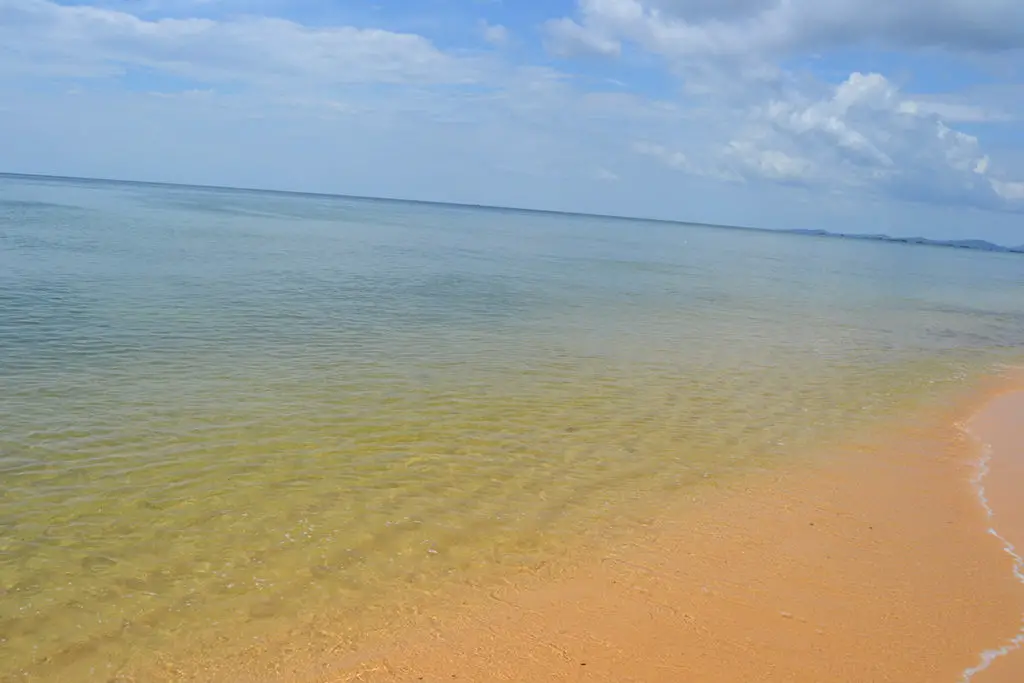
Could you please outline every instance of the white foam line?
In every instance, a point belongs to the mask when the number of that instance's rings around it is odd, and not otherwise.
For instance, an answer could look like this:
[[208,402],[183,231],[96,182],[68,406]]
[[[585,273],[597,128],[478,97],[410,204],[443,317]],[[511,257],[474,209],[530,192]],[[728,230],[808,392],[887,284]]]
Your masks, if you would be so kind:
[[[986,514],[989,524],[988,533],[995,537],[1002,543],[1004,551],[1013,558],[1013,572],[1018,581],[1024,585],[1024,558],[1019,554],[1014,545],[996,530],[994,524],[995,513],[989,501],[984,482],[989,473],[993,452],[990,445],[982,442],[983,448],[982,455],[978,462],[976,473],[972,480],[979,500]],[[1024,618],[1022,618],[1021,630],[1000,647],[981,652],[979,664],[964,671],[961,676],[961,683],[970,683],[976,675],[986,670],[994,661],[1019,649],[1024,645]],[[968,429],[961,425],[961,429],[976,440],[981,441]]]

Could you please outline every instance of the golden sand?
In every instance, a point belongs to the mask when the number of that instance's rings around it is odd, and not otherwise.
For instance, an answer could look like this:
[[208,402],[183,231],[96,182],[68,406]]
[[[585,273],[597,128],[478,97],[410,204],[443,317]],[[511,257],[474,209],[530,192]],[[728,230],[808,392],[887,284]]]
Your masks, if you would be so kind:
[[[428,611],[399,633],[392,632],[349,652],[340,649],[314,658],[280,656],[274,664],[236,661],[193,672],[198,681],[537,681],[859,682],[871,681],[1000,683],[1024,681],[1024,652],[1006,646],[1022,629],[1024,586],[1014,572],[1017,560],[1005,550],[1008,543],[1024,543],[1024,393],[1009,393],[1010,384],[1003,381],[970,404],[795,471],[757,475],[729,487],[701,492],[699,502],[669,509],[626,541],[613,541],[594,559],[552,566],[459,596],[457,603]],[[967,674],[1000,648],[1006,651],[972,676]],[[975,415],[967,435],[962,417]],[[979,490],[994,512],[990,519]]]
[[[1024,558],[1020,554],[1024,548],[1024,449],[1024,392],[1010,392],[994,399],[966,425],[969,433],[975,438],[982,450],[979,470],[976,474],[975,483],[981,504],[988,516],[989,533],[999,541],[1013,565],[1014,573],[1018,582],[1024,583]],[[985,683],[1019,683],[1024,680],[1024,654],[1019,649],[1024,646],[1024,620],[1016,633],[993,646],[984,653],[983,659],[973,680]]]

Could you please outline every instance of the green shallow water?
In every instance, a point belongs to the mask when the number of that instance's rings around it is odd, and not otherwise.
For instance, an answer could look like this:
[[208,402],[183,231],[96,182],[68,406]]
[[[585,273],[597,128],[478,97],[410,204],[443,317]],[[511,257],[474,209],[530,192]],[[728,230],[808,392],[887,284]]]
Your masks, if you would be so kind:
[[652,502],[685,495],[691,487],[777,463],[945,394],[1003,362],[1018,361],[1024,341],[1024,258],[1007,255],[631,221],[314,196],[0,177],[0,680],[107,681],[157,653],[193,646],[240,647],[268,633],[342,623],[352,631],[443,585],[532,565],[559,552],[570,540],[649,513]]

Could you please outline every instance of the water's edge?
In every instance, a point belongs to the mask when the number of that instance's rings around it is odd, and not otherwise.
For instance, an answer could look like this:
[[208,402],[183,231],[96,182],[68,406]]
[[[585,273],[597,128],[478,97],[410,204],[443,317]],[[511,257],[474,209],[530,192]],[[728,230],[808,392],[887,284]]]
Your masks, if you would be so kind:
[[[995,451],[983,430],[972,427],[980,415],[992,409],[995,402],[1015,395],[1020,399],[1024,399],[1024,390],[1018,390],[995,398],[958,426],[978,445],[980,454],[976,466],[976,471],[971,481],[989,525],[986,531],[1000,542],[1006,554],[1012,558],[1012,572],[1018,582],[1024,585],[1024,559],[1015,546],[996,527],[996,512],[990,502],[985,483],[990,474]],[[979,674],[989,669],[995,661],[1019,650],[1024,644],[1024,613],[1022,617],[1020,630],[1001,645],[984,651],[980,654],[978,664],[965,670],[961,678],[961,683],[969,683]],[[1024,422],[1024,412],[1018,418]],[[1024,444],[1018,444],[1021,449],[1024,454]],[[1024,401],[1019,404],[1024,408]]]

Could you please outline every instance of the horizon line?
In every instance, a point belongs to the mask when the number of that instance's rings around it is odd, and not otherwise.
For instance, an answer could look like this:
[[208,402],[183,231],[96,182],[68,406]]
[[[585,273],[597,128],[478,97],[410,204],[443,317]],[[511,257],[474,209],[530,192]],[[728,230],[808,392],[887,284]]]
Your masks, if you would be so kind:
[[205,189],[238,192],[253,192],[296,196],[384,201],[447,207],[508,211],[631,221],[635,221],[766,232],[783,232],[783,230],[750,226],[707,223],[677,219],[660,218],[551,209],[434,200],[324,192],[320,192],[225,185],[213,185],[179,182],[142,180],[20,172],[0,171],[0,177],[80,181],[118,184],[143,185],[176,188]]
[[[235,186],[227,185],[212,185],[178,182],[126,179],[0,171],[0,177],[117,184],[272,194],[302,197],[379,201],[452,208],[529,213],[559,216],[594,218],[622,221],[632,221],[753,232],[784,234],[805,237],[849,238],[873,241],[900,243],[912,246],[928,246],[948,248],[965,248],[970,250],[1009,253],[1024,253],[1024,245],[1016,246],[1000,244],[981,239],[963,239],[941,240],[918,236],[902,237],[885,234],[831,232],[824,229],[776,228],[710,223],[673,219],[536,208],[393,197]],[[992,251],[963,245],[970,242],[982,243],[998,248]]]

